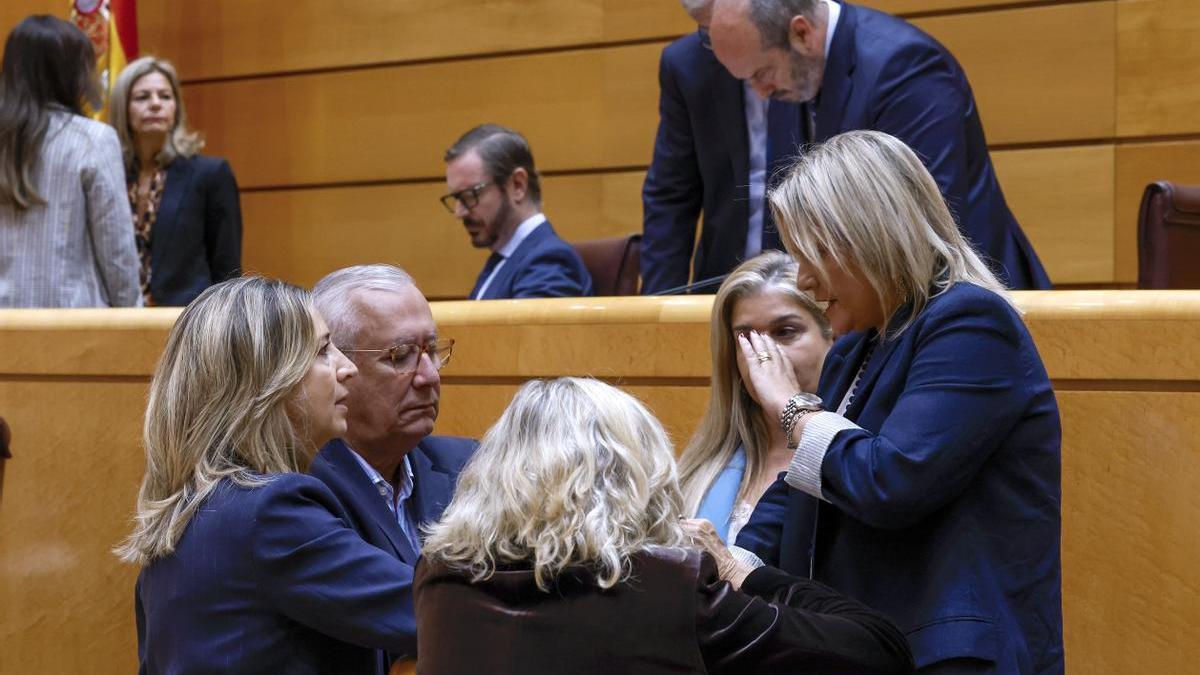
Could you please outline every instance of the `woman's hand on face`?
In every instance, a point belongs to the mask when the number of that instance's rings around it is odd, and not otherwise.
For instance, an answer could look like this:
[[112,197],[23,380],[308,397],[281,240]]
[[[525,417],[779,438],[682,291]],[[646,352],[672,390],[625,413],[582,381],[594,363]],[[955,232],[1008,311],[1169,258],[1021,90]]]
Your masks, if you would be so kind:
[[768,419],[777,420],[790,398],[801,390],[796,377],[794,367],[787,356],[770,336],[755,331],[751,331],[737,336],[738,357],[742,362],[742,372],[746,373],[745,385],[749,394],[768,415]]
[[719,576],[724,580],[730,582],[734,589],[740,589],[742,582],[753,569],[735,559],[725,544],[720,538],[711,522],[704,519],[684,519],[681,523],[683,531],[691,540],[694,546],[710,554],[716,560]]

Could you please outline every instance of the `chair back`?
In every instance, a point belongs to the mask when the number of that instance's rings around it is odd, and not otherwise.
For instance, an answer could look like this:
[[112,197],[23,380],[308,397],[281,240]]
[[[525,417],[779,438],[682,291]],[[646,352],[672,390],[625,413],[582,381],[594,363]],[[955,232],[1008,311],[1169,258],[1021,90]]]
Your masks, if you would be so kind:
[[626,236],[578,242],[572,244],[591,275],[595,296],[624,296],[637,294],[640,265],[640,233]]
[[1138,287],[1148,289],[1200,289],[1200,186],[1186,186],[1160,180],[1147,186],[1140,207],[1138,227]]

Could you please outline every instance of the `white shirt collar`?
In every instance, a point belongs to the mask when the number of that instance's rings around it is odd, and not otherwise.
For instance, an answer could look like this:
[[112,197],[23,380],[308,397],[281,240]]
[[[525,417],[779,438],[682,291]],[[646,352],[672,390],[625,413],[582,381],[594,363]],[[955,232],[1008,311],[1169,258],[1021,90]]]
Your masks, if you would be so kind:
[[825,41],[825,51],[826,59],[828,59],[835,31],[842,9],[839,3],[828,0],[822,0],[823,4],[828,8],[828,17]]
[[519,223],[511,239],[497,252],[506,259],[511,257],[523,242],[536,228],[548,220],[543,213],[539,212]]

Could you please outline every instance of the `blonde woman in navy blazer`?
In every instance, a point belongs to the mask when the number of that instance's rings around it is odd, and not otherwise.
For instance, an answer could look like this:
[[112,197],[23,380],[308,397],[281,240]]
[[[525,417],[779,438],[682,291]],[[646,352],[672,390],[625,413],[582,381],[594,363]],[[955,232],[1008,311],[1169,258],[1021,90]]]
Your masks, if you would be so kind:
[[797,447],[785,479],[768,490],[736,543],[788,571],[811,576],[889,615],[907,635],[919,673],[1061,674],[1063,670],[1060,563],[1060,419],[1051,383],[1030,334],[997,279],[958,230],[934,180],[913,151],[896,138],[880,132],[860,131],[840,135],[806,153],[769,197],[788,250],[801,264],[798,286],[829,304],[826,312],[839,339],[826,359],[819,387],[823,410],[804,397],[770,337],[749,333],[738,341],[751,366],[748,375],[772,417],[788,428]]
[[148,305],[186,305],[209,285],[240,275],[242,225],[238,186],[227,160],[197,154],[204,144],[199,134],[189,130],[176,72],[170,63],[148,55],[129,64],[118,77],[110,104],[110,120],[121,140],[127,183],[136,231],[138,221],[146,219],[148,210],[153,210],[148,240],[139,240],[139,250],[149,250],[148,270],[143,256],[143,285]]
[[346,433],[346,383],[358,370],[331,341],[330,332],[307,291],[273,280],[246,276],[214,285],[182,311],[170,335],[150,386],[143,439],[147,460],[132,533],[117,552],[125,560],[142,566],[135,591],[139,673],[341,674],[378,675],[377,649],[399,655],[415,653],[416,641],[412,602],[412,566],[365,541],[354,528],[352,516],[325,483],[302,472],[323,444]]

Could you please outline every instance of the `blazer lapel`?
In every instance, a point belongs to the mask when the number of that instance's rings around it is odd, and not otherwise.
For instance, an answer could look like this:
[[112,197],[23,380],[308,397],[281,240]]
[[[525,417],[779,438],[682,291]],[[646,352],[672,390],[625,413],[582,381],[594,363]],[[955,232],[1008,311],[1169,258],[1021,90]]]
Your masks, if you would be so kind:
[[816,115],[816,139],[810,139],[816,142],[825,140],[843,131],[846,106],[853,88],[853,74],[855,66],[855,34],[857,18],[854,6],[842,3],[840,16],[830,48],[830,53],[826,55],[826,62]]
[[[180,157],[173,161],[167,168],[162,197],[151,235],[152,269],[169,263],[164,260],[174,249],[169,243],[173,237],[177,217],[182,200],[191,189],[190,185],[194,174],[192,164],[188,159]],[[158,242],[164,243],[161,247]]]
[[840,353],[830,353],[823,367],[818,390],[826,410],[836,411],[854,379],[868,345],[867,333],[848,334],[843,340],[853,340],[852,345]]
[[408,455],[412,466],[414,487],[411,502],[413,509],[413,520],[420,526],[440,518],[451,497],[453,485],[448,474],[437,469],[421,444]]
[[357,502],[359,511],[369,515],[375,527],[391,545],[397,556],[406,562],[415,565],[419,552],[414,551],[399,525],[395,516],[378,493],[353,455],[353,450],[339,438],[328,448],[327,457],[331,466]]

